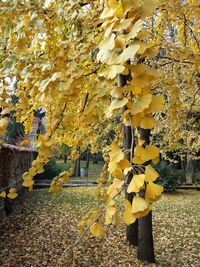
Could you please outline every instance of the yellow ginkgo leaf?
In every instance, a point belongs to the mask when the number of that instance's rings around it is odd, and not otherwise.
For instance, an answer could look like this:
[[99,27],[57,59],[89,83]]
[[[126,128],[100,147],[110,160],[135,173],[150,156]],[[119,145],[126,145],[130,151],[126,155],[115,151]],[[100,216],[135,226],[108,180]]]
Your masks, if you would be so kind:
[[141,122],[142,119],[144,115],[142,111],[141,113],[139,113],[135,115],[132,116],[132,122],[133,126],[138,127],[140,126]]
[[120,148],[116,142],[113,142],[111,145],[111,151],[109,155],[110,157],[110,162],[112,162],[113,161],[118,163],[119,162],[124,159],[124,155],[121,148]]
[[3,191],[0,193],[0,197],[5,198],[6,197],[6,193],[7,192]]
[[131,40],[129,39],[134,39],[141,30],[142,30],[143,26],[142,20],[138,20],[133,26],[131,29],[131,30],[128,34],[124,35],[124,39],[127,41]]
[[136,219],[134,215],[132,213],[132,207],[130,202],[126,199],[124,203],[125,209],[125,211],[123,215],[124,222],[128,225],[134,223]]
[[147,161],[151,160],[159,156],[159,152],[160,153],[158,148],[156,146],[152,145],[147,145],[143,151],[141,155],[141,159]]
[[34,183],[35,182],[31,179],[28,179],[24,180],[25,181],[21,184],[25,187],[31,187]]
[[156,180],[159,176],[159,173],[155,170],[154,169],[151,165],[147,165],[149,166],[146,166],[145,173],[145,181],[148,182],[152,182]]
[[117,36],[115,40],[115,47],[117,48],[124,49],[126,47],[126,43],[124,39],[120,36]]
[[[97,61],[104,63],[108,64],[106,65],[111,65],[115,64],[117,57],[116,53],[114,51],[110,50],[99,50],[98,54],[97,55]],[[102,67],[101,71],[105,71],[106,70],[105,66],[103,67]]]
[[10,188],[9,192],[7,196],[11,199],[15,199],[17,196],[16,189],[14,188]]
[[36,175],[37,173],[37,169],[33,167],[32,166],[29,170],[30,177],[31,175],[32,177]]
[[142,8],[142,12],[141,16],[142,20],[144,18],[146,18],[153,15],[153,13],[156,7],[156,5],[153,1],[149,0],[143,0],[143,4],[141,10]]
[[123,96],[122,91],[120,87],[116,87],[111,91],[111,95],[114,97],[119,98],[123,98]]
[[[121,32],[131,27],[132,29],[132,19],[121,19],[121,20],[117,22],[119,23],[116,23],[113,29],[115,30],[113,31],[117,31]],[[121,39],[121,36],[120,37]]]
[[121,108],[125,106],[128,101],[128,99],[127,98],[123,98],[121,99],[114,99],[111,103],[110,107],[107,109],[106,113],[106,117],[110,118],[112,115],[113,110]]
[[152,159],[152,162],[155,164],[159,163],[160,159],[160,157],[158,155],[156,158]]
[[148,95],[141,96],[140,99],[139,97],[135,103],[130,103],[130,101],[127,105],[130,110],[132,114],[136,114],[142,112],[147,108],[148,108],[151,102],[152,96],[151,94],[146,94]]
[[123,218],[125,223],[128,225],[129,225],[135,222],[136,220],[136,218],[132,213],[131,209],[126,209],[123,214]]
[[130,167],[130,163],[126,158],[122,160],[118,163],[118,167],[124,170],[125,169]]
[[113,66],[109,66],[99,71],[98,74],[100,77],[104,77],[108,79],[113,79],[115,78],[117,74],[122,73],[125,69],[125,67],[121,65],[111,65]]
[[123,5],[122,3],[124,2],[120,1],[115,10],[114,16],[119,17],[117,18],[123,19],[124,18],[124,14]]
[[152,100],[149,107],[146,111],[146,112],[151,113],[159,112],[163,107],[164,103],[165,103],[164,96],[161,95],[157,96],[154,95],[152,98]]
[[135,10],[136,9],[140,6],[140,2],[137,0],[127,0],[122,2],[124,2],[124,11],[127,12],[133,9]]
[[138,164],[139,165],[144,163],[146,161],[140,158],[141,157],[134,156],[132,160],[132,161],[134,164]]
[[164,189],[163,187],[152,182],[149,182],[147,185],[147,186],[145,194],[145,199],[148,201],[152,202],[158,200],[160,198],[161,194],[162,193]]
[[133,199],[132,206],[132,213],[134,214],[138,212],[145,211],[147,209],[149,204],[146,201],[146,200],[141,197],[137,196],[136,195]]
[[115,196],[118,192],[119,190],[122,186],[124,182],[125,181],[123,181],[119,179],[115,178],[113,182],[109,187],[107,193],[111,198]]
[[113,225],[120,225],[122,223],[119,212],[118,211],[117,209],[113,217],[112,221]]
[[139,192],[140,188],[144,185],[145,175],[143,174],[139,174],[141,175],[134,175],[129,185],[128,186],[127,191],[128,193],[135,192],[135,193]]
[[117,165],[113,172],[112,171],[112,175],[116,178],[118,179],[116,180],[122,179],[122,174],[123,176],[122,169],[118,167],[118,163]]
[[28,192],[32,192],[33,190],[33,186],[34,185],[30,186],[28,190],[30,191]]
[[139,87],[134,87],[136,86],[132,87],[132,88],[131,92],[135,95],[137,95],[141,93],[142,89]]
[[155,127],[156,123],[156,121],[154,117],[150,115],[149,116],[148,114],[144,116],[141,120],[140,127],[144,129],[151,129]]
[[124,203],[125,209],[132,209],[132,206],[129,200],[127,199],[125,199]]
[[115,9],[110,7],[105,7],[100,17],[100,19],[103,19],[111,17],[114,15]]
[[107,194],[111,197],[109,198],[113,198],[118,192],[117,188],[112,184],[111,184],[108,189],[107,192]]
[[8,120],[9,121],[7,117],[3,117],[5,118],[1,118],[0,121],[0,135],[2,135],[6,133],[6,129],[8,124]]
[[144,152],[144,148],[141,146],[143,145],[138,143],[135,147],[134,151],[134,155],[137,157],[141,157]]
[[95,223],[90,227],[90,231],[93,236],[98,237],[103,237],[105,234],[105,230],[99,223]]
[[0,129],[7,126],[8,122],[8,118],[6,117],[2,118],[0,120]]
[[136,219],[146,216],[152,209],[151,205],[149,203],[149,206],[143,211],[139,211],[141,212],[134,213],[134,215],[136,218]]
[[106,4],[111,7],[113,8],[117,8],[118,4],[118,1],[116,0],[107,0],[109,1],[105,1],[105,5]]
[[100,42],[99,46],[100,50],[112,50],[115,46],[115,34],[111,34],[110,36],[103,39],[102,42]]
[[106,208],[105,224],[110,224],[112,223],[112,219],[115,214],[117,209],[116,210],[115,202],[111,199],[107,205]]
[[118,189],[120,189],[124,183],[125,182],[119,179],[115,178],[113,182],[114,187]]
[[140,47],[141,46],[133,44],[129,46],[125,49],[124,50],[118,57],[117,61],[115,62],[118,64],[123,64],[129,59],[133,59],[135,56]]
[[25,172],[22,177],[24,180],[28,180],[32,179],[31,175],[27,172]]

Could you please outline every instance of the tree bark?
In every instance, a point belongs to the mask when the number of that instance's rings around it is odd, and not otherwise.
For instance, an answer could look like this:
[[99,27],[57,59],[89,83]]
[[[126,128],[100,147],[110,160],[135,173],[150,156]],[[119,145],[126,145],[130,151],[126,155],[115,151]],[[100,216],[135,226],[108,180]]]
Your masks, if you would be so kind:
[[[124,138],[123,136],[124,142],[124,148],[129,150],[130,152],[128,153],[127,154],[127,158],[131,163],[131,155],[133,152],[131,154],[131,149],[133,150],[134,148],[134,140],[132,134],[132,130],[130,126],[126,127],[127,126],[123,126],[123,130]],[[136,220],[135,223],[131,224],[126,226],[126,238],[128,242],[132,245],[137,246],[138,240],[138,220]],[[134,194],[132,193],[127,193],[127,189],[128,185],[131,181],[133,175],[134,174],[130,173],[127,180],[127,185],[125,188],[125,198],[132,204]],[[119,75],[118,85],[121,87],[125,86],[130,78],[130,75]],[[126,110],[126,106],[123,110],[124,111]]]
[[98,155],[95,153],[94,152],[93,159],[93,164],[98,164]]
[[73,177],[76,177],[77,171],[77,160],[75,160],[73,170]]
[[64,162],[66,165],[67,159],[67,155],[65,153],[64,158]]
[[81,158],[80,156],[77,160],[77,169],[76,176],[79,177],[80,177],[80,170],[81,162]]
[[[150,263],[155,263],[154,248],[153,240],[152,225],[152,212],[149,212],[148,215],[138,219],[138,249],[137,258],[142,261],[146,261]],[[139,130],[141,140],[145,140],[145,141],[148,145],[150,142],[150,130],[140,129]],[[140,193],[141,196],[144,197],[144,191],[143,189]]]
[[[138,242],[138,220],[136,220],[135,223],[131,224],[126,226],[126,238],[129,243],[135,246],[137,246]],[[131,127],[125,127],[124,125],[124,148],[127,149],[131,149],[132,140]],[[127,187],[129,186],[126,186],[125,189],[125,198],[131,203],[132,203],[134,195],[133,193],[127,193]],[[134,174],[130,173],[128,178],[127,183],[128,184],[130,183],[133,175]],[[131,158],[131,154],[130,151],[127,155],[127,158],[130,162]]]
[[89,161],[90,157],[90,153],[89,149],[87,149],[86,156],[86,177],[88,177],[89,168],[89,164],[91,162]]
[[186,168],[186,183],[191,184],[193,183],[194,167],[194,160],[190,159],[190,157],[189,153],[187,153],[187,157]]

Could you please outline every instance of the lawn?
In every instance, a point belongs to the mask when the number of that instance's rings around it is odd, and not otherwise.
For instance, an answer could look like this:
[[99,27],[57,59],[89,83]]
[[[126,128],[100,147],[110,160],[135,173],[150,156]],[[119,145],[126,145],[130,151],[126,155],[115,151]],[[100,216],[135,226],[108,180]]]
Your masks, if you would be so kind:
[[[88,177],[72,177],[69,179],[74,180],[78,180],[82,179],[87,180],[96,180],[99,176],[103,167],[103,162],[98,162],[100,163],[96,164],[91,161],[90,160],[89,168]],[[56,163],[58,167],[59,167],[61,171],[63,171],[67,169],[69,169],[70,164],[67,160],[67,164],[63,163],[63,160],[56,160]],[[85,167],[85,161],[81,161],[81,167]]]
[[[0,223],[0,267],[55,267],[64,249],[74,242],[78,238],[77,224],[80,219],[89,209],[91,205],[96,206],[99,204],[95,197],[95,188],[81,187],[83,188],[66,188],[59,197],[54,197],[45,190],[35,190],[30,193],[25,193],[16,200],[13,207],[13,213],[8,217],[3,219]],[[157,261],[156,265],[150,265],[138,262],[136,258],[136,248],[127,245],[125,238],[125,227],[123,223],[117,227],[113,226],[108,228],[108,232],[106,237],[102,239],[97,239],[88,235],[72,250],[70,250],[63,256],[63,262],[59,267],[118,267],[163,266],[198,267],[200,260],[200,231],[199,227],[200,223],[200,192],[196,191],[178,191],[177,193],[169,194],[164,194],[161,200],[154,205],[154,214],[153,219],[154,229],[155,251]]]

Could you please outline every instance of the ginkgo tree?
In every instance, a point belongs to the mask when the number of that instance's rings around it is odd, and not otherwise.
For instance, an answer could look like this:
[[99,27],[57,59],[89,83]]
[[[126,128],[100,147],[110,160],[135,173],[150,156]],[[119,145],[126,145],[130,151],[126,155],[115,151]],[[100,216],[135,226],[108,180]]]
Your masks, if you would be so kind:
[[[0,79],[3,80],[7,77],[16,77],[18,81],[18,88],[16,92],[18,100],[15,104],[10,104],[8,91],[6,83],[1,83],[1,99],[2,107],[0,123],[0,134],[5,134],[8,123],[9,112],[15,109],[17,121],[24,124],[26,133],[31,131],[34,110],[44,107],[46,114],[46,134],[38,136],[38,157],[33,161],[32,166],[23,176],[23,185],[31,190],[34,183],[34,176],[44,170],[43,166],[52,154],[54,145],[65,144],[73,148],[70,157],[72,161],[76,160],[79,156],[78,148],[90,143],[92,151],[97,150],[97,141],[108,124],[115,122],[115,136],[111,143],[106,146],[104,141],[101,147],[104,155],[105,163],[99,181],[97,196],[103,201],[99,209],[90,211],[79,224],[81,236],[88,230],[96,237],[102,237],[106,232],[107,225],[116,224],[123,220],[128,226],[129,242],[135,234],[138,247],[138,259],[155,262],[153,247],[152,228],[152,203],[160,198],[163,188],[155,182],[159,176],[151,164],[159,161],[159,148],[150,142],[150,131],[157,125],[156,114],[162,110],[165,101],[162,86],[158,86],[160,79],[158,71],[150,67],[148,58],[154,57],[159,49],[160,44],[149,38],[147,18],[152,15],[156,7],[151,0],[141,0],[69,1],[62,0],[52,1],[11,1],[0,2],[0,29],[1,33],[0,50]],[[71,169],[53,179],[50,190],[53,194],[61,193],[63,183],[68,181],[72,173]],[[16,194],[15,188],[11,188],[8,197],[15,198]],[[124,205],[120,204],[121,195],[125,192]],[[6,197],[2,190],[1,196]]]
[[197,160],[199,157],[199,104],[200,98],[199,75],[199,54],[200,50],[199,39],[199,1],[168,1],[156,0],[157,5],[156,14],[148,21],[149,37],[155,45],[160,45],[160,51],[150,64],[154,64],[155,68],[159,68],[161,75],[160,84],[165,92],[166,100],[165,108],[160,116],[160,123],[156,129],[156,135],[161,137],[156,139],[160,144],[162,148],[162,155],[165,156],[172,150],[182,161],[190,162],[190,160]]

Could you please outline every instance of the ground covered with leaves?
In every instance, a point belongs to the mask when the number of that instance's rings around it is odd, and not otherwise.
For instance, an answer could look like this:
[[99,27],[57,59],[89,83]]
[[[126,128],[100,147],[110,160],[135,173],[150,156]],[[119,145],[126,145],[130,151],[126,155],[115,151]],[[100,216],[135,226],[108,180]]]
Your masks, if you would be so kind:
[[[57,264],[64,250],[78,238],[77,223],[84,214],[90,209],[91,205],[98,206],[94,193],[95,188],[78,188],[66,188],[60,197],[54,197],[49,194],[47,190],[36,190],[31,193],[25,193],[16,200],[13,206],[13,213],[8,217],[3,218],[0,223],[0,267],[57,267]],[[117,227],[109,227],[107,236],[102,239],[97,239],[88,235],[74,248],[67,251],[63,256],[63,260],[59,266],[62,267],[112,267],[167,266],[179,266],[198,267],[200,262],[200,192],[194,191],[181,191],[171,194],[164,194],[161,200],[154,205],[154,218],[153,216],[156,264],[152,265],[141,263],[136,259],[136,248],[127,245],[125,238],[125,227],[123,224]]]

